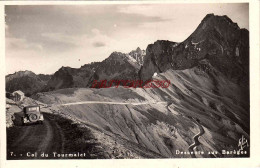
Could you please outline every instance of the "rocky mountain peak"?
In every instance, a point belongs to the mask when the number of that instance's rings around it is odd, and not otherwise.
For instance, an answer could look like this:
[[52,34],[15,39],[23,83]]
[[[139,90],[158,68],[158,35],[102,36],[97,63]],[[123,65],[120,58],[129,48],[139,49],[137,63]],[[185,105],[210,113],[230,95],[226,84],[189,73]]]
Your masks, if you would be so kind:
[[146,51],[141,49],[139,46],[136,50],[132,50],[128,55],[132,57],[140,66],[143,65],[145,54],[146,56]]
[[136,50],[137,53],[141,55],[142,53],[142,51],[139,46]]
[[203,19],[201,22],[201,23],[206,24],[212,26],[223,26],[223,24],[231,25],[232,26],[237,29],[239,29],[239,25],[238,27],[237,23],[235,23],[226,15],[221,16],[215,15],[212,13],[211,14],[207,14]]
[[164,72],[169,69],[179,70],[188,69],[198,65],[198,62],[203,59],[208,59],[211,64],[217,69],[228,77],[236,82],[241,81],[238,83],[248,83],[248,79],[244,78],[248,76],[249,58],[249,37],[247,31],[238,27],[236,23],[232,22],[232,20],[226,16],[217,16],[213,14],[208,14],[202,21],[194,32],[184,41],[180,43],[170,42],[172,41],[159,40],[152,44],[148,45],[146,52],[146,57],[144,61],[144,66],[141,68],[140,75],[143,80],[150,79],[155,72]]
[[30,76],[34,77],[37,75],[31,71],[26,70],[24,71],[19,71],[12,74],[10,74],[6,76],[6,80],[7,82],[15,78],[18,78],[26,76]]
[[236,41],[239,36],[240,30],[239,26],[231,20],[228,16],[224,15],[225,16],[219,16],[212,14],[208,14],[201,22],[197,28],[191,35],[187,40],[189,41],[193,39],[197,41],[209,39],[216,39],[224,41],[230,43],[234,43],[234,41]]
[[23,76],[31,75],[35,75],[35,73],[31,71],[27,70],[23,71],[19,71],[14,73],[14,75]]

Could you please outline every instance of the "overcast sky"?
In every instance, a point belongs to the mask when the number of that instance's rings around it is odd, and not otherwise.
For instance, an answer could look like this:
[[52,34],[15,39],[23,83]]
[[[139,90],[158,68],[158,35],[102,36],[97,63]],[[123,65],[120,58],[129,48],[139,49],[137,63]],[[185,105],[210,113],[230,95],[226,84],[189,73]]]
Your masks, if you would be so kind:
[[196,28],[204,17],[209,13],[213,13],[217,15],[226,15],[234,21],[238,23],[239,27],[248,29],[249,25],[248,20],[248,4],[168,4],[151,4],[147,5],[96,5],[38,6],[5,6],[6,20],[6,74],[13,73],[20,70],[30,70],[36,73],[52,74],[63,66],[68,66],[77,68],[84,64],[96,61],[101,61],[108,57],[113,51],[128,52],[139,47],[145,50],[148,44],[153,43],[157,40],[168,40],[178,42],[185,40]]

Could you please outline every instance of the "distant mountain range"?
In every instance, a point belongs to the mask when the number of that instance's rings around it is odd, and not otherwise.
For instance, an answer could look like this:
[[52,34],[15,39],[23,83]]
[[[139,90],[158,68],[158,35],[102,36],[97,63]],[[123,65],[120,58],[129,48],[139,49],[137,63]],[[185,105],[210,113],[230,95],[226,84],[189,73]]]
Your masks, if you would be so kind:
[[180,70],[188,69],[197,66],[206,67],[200,65],[200,61],[204,59],[208,60],[212,66],[235,83],[245,87],[249,86],[249,32],[245,29],[240,29],[236,23],[226,16],[216,16],[213,14],[208,14],[202,21],[194,32],[184,41],[180,43],[162,40],[158,40],[153,44],[149,44],[146,50],[141,50],[139,47],[127,54],[117,52],[113,52],[108,58],[101,62],[95,62],[84,65],[80,68],[62,67],[52,75],[37,75],[30,71],[20,71],[6,76],[6,91],[11,92],[17,90],[21,90],[29,95],[39,92],[43,92],[65,88],[84,87],[90,87],[94,80],[109,80],[113,79],[122,80],[131,79],[129,80],[140,79],[145,81],[152,78],[155,73],[162,73],[169,69]]
[[143,63],[144,58],[145,54],[145,50],[141,50],[139,47],[135,50],[132,50],[130,53],[126,54],[119,52],[113,52],[108,58],[101,62],[95,62],[81,66],[80,68],[62,67],[52,75],[47,75],[41,74],[37,75],[30,71],[20,71],[6,76],[6,91],[11,92],[17,90],[21,90],[29,96],[35,93],[44,91],[48,91],[65,88],[78,87],[90,87],[93,81],[93,80],[128,79],[138,79],[138,73]]

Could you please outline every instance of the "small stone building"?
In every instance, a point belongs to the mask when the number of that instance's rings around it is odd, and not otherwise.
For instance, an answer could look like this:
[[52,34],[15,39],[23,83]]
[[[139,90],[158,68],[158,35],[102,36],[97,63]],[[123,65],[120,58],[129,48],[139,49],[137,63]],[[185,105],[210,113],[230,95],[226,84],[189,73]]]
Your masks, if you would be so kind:
[[23,100],[25,95],[24,94],[22,91],[19,90],[12,93],[12,100],[17,101],[22,101]]

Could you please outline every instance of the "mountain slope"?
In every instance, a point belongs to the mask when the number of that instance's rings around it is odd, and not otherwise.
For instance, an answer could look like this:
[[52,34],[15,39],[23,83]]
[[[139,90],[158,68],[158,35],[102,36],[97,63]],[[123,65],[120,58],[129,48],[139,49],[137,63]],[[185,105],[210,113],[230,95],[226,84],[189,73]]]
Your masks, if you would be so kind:
[[[48,104],[52,104],[52,108],[59,113],[61,113],[88,125],[102,132],[115,136],[118,143],[122,143],[119,139],[124,139],[123,146],[133,151],[140,147],[150,150],[165,157],[191,157],[191,154],[179,154],[175,151],[189,151],[189,147],[194,141],[193,137],[199,133],[201,128],[205,131],[199,138],[200,145],[197,146],[196,150],[205,152],[207,154],[196,154],[195,157],[238,157],[238,155],[227,155],[221,154],[222,150],[238,150],[237,143],[242,134],[249,141],[249,112],[247,108],[247,103],[244,98],[239,86],[230,81],[228,78],[219,72],[207,61],[204,60],[200,62],[200,66],[184,70],[168,70],[165,72],[157,75],[154,79],[163,80],[167,79],[171,81],[171,85],[167,88],[152,88],[146,89],[138,88],[134,89],[121,87],[117,88],[90,89],[86,88],[72,89],[64,89],[37,95],[33,98]],[[61,104],[84,102],[89,101],[94,103],[63,105]],[[207,153],[212,151],[219,151],[214,156]],[[146,104],[134,105],[135,102],[147,102]],[[114,104],[98,103],[94,102],[114,102]],[[220,81],[216,87],[215,80]],[[124,102],[129,104],[120,104],[120,102]],[[136,146],[131,146],[132,142]],[[217,86],[218,92],[215,91]],[[239,155],[243,157],[246,155]]]
[[[108,132],[116,136],[124,139],[128,141],[125,146],[132,143],[153,151],[165,157],[242,157],[250,155],[247,148],[247,154],[241,155],[232,154],[228,155],[222,153],[222,150],[233,151],[238,149],[238,141],[242,135],[250,142],[249,133],[250,133],[249,124],[249,58],[248,31],[241,29],[226,16],[216,16],[211,14],[206,16],[196,30],[183,43],[178,43],[167,41],[157,41],[147,47],[143,66],[139,72],[140,78],[143,80],[153,79],[162,80],[171,80],[171,85],[167,88],[148,88],[144,89],[140,88],[135,89],[121,87],[117,88],[95,89],[81,89],[59,90],[42,95],[38,94],[36,99],[50,104],[54,104],[53,107],[66,114],[82,122],[92,126],[104,132]],[[58,104],[78,102],[85,102],[83,101],[116,102],[129,102],[129,105],[115,104],[94,104],[96,103],[63,106]],[[187,152],[196,151],[204,151],[204,154],[199,153],[195,154],[179,154],[178,151],[183,151]],[[116,71],[112,71],[116,64],[111,64],[111,66],[105,74],[112,76]],[[134,102],[149,102],[146,104],[136,105],[132,104]],[[110,78],[105,75],[101,79]],[[214,154],[207,153],[214,151]]]

